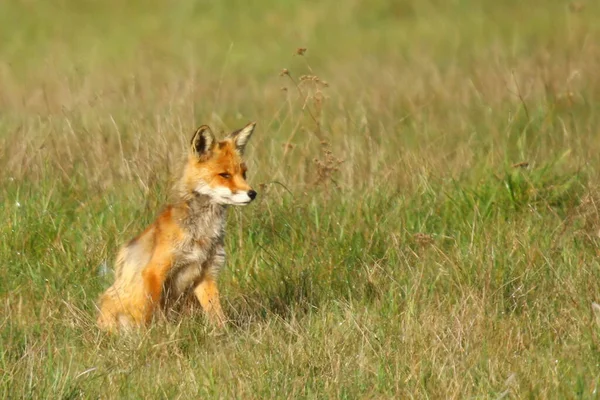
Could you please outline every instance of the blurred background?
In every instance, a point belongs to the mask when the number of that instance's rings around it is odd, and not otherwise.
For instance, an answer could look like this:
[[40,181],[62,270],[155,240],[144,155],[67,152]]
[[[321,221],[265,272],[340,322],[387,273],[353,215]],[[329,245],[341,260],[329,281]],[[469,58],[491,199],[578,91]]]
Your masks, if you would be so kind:
[[[4,150],[11,168],[21,173],[19,152],[24,142],[46,138],[46,144],[55,143],[55,152],[66,151],[57,143],[91,133],[109,143],[60,158],[63,168],[69,169],[76,158],[85,154],[86,162],[108,163],[104,151],[120,137],[123,150],[143,134],[145,143],[171,142],[189,133],[196,124],[209,123],[225,131],[251,120],[258,120],[263,133],[256,137],[255,147],[270,146],[267,157],[258,155],[261,162],[269,162],[269,175],[277,174],[285,165],[281,146],[301,146],[285,153],[293,169],[279,179],[307,180],[310,168],[315,139],[324,139],[311,133],[321,128],[340,158],[355,157],[355,162],[344,165],[344,182],[354,186],[365,180],[355,173],[395,172],[399,152],[408,151],[427,162],[442,161],[450,171],[472,166],[483,159],[498,158],[520,163],[525,158],[550,156],[564,146],[581,151],[581,156],[596,157],[582,141],[597,123],[591,111],[598,84],[598,6],[593,2],[541,1],[371,1],[259,2],[251,4],[232,1],[18,1],[3,3],[0,17],[1,53],[0,76]],[[302,76],[318,76],[329,85],[325,88],[313,81],[303,82],[303,93],[296,90]],[[286,67],[293,80],[279,74]],[[299,48],[307,49],[303,56],[296,53]],[[318,116],[318,129],[310,111]],[[365,152],[370,160],[359,160]]]

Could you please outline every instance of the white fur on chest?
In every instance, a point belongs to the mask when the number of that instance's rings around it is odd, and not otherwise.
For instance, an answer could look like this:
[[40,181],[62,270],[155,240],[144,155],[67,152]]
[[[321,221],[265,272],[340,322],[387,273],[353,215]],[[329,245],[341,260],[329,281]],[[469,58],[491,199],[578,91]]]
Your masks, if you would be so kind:
[[202,208],[189,215],[181,224],[183,229],[187,234],[187,239],[180,243],[175,256],[175,265],[171,272],[169,290],[172,294],[178,296],[199,283],[207,276],[215,277],[224,262],[223,240],[225,231],[225,209]]
[[176,262],[177,266],[173,269],[171,279],[171,289],[174,295],[178,296],[197,284],[208,275],[215,278],[219,270],[224,263],[224,251],[220,237],[213,241],[209,240],[201,241],[191,241],[181,249]]
[[208,258],[208,253],[210,253],[210,249],[203,247],[199,245],[195,245],[181,252],[180,259],[180,263],[183,264],[196,263],[200,264]]

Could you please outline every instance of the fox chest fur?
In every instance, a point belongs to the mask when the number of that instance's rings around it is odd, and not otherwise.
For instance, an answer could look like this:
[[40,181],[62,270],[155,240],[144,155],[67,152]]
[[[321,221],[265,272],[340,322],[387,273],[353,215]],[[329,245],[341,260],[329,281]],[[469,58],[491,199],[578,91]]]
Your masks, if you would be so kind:
[[216,278],[225,261],[224,241],[225,231],[226,210],[225,206],[204,203],[200,198],[173,209],[174,217],[181,229],[181,236],[177,242],[173,257],[172,265],[168,273],[164,286],[163,297],[173,299],[181,296],[205,277]]

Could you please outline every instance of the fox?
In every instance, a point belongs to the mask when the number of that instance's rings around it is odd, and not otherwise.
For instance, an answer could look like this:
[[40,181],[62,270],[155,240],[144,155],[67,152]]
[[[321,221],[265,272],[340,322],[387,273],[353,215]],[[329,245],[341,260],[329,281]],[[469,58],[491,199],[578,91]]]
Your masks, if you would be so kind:
[[229,206],[244,206],[250,204],[258,194],[246,181],[247,166],[243,159],[245,148],[255,129],[256,122],[252,122],[217,141],[209,126],[205,125],[198,127],[192,137],[181,176],[173,188],[173,200],[143,232],[122,246],[116,255],[114,283],[100,296],[98,304],[99,312],[97,323],[100,329],[112,332],[147,326],[160,309],[167,313],[179,304],[199,303],[209,321],[219,327],[225,327],[227,320],[220,303],[217,277],[225,262],[224,240],[227,210]]

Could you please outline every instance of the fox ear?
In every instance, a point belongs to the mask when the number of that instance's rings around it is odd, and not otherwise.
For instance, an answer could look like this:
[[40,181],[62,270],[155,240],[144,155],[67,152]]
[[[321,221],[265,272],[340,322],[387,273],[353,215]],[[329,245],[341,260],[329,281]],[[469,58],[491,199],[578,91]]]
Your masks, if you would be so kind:
[[255,128],[256,122],[251,122],[240,130],[236,131],[229,135],[229,138],[231,138],[240,154],[243,154],[245,147],[251,136]]
[[215,138],[210,128],[206,125],[202,125],[197,129],[192,138],[190,152],[198,158],[200,158],[205,155],[209,153],[213,149],[215,142]]

